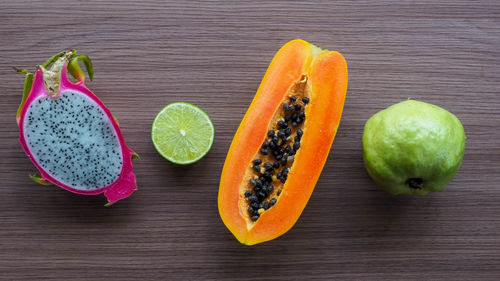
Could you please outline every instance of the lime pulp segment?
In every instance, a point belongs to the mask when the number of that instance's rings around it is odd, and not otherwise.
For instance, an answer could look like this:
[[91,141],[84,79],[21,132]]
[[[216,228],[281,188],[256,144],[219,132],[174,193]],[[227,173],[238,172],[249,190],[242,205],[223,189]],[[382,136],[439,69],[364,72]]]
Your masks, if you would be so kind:
[[196,162],[208,153],[213,143],[214,137],[214,127],[208,115],[201,109],[191,104],[179,102],[169,104],[158,113],[153,123],[152,132],[152,140],[156,149],[163,157],[172,162],[178,164],[190,164]]

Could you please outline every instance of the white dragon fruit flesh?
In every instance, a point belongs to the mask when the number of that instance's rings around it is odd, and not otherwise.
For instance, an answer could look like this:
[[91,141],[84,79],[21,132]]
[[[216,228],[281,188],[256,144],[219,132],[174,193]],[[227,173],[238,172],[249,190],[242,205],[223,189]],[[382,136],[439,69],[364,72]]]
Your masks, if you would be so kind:
[[[125,143],[117,121],[105,106],[85,85],[85,75],[78,64],[79,60],[84,64],[91,80],[93,75],[91,60],[85,55],[76,56],[76,50],[58,53],[36,69],[35,75],[24,70],[16,70],[26,75],[25,87],[22,101],[16,116],[20,134],[20,143],[25,152],[39,171],[39,174],[30,177],[41,184],[53,184],[77,194],[91,195],[104,194],[110,204],[127,197],[137,189],[136,179],[132,169],[132,158],[139,157]],[[79,81],[74,83],[69,80],[67,74],[68,72]]]

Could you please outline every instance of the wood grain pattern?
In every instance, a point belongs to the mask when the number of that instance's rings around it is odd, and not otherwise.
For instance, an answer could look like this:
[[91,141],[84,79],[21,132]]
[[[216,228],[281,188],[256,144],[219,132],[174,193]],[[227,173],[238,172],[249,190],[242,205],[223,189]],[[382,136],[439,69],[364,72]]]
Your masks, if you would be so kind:
[[[500,2],[492,0],[476,1],[270,1],[78,1],[67,2],[23,0],[0,2],[0,91],[3,97],[0,107],[0,279],[11,280],[411,280],[498,280],[500,276],[500,130],[500,102],[498,97],[500,85]],[[300,38],[343,53],[349,65],[349,89],[341,125],[330,156],[310,201],[298,223],[289,233],[271,242],[251,247],[241,246],[223,225],[218,215],[216,201],[219,177],[230,141],[272,57],[281,45],[294,38]],[[127,143],[143,157],[134,164],[140,190],[131,197],[110,208],[103,208],[104,198],[78,196],[57,188],[35,185],[26,175],[35,170],[19,146],[15,115],[21,94],[23,78],[12,71],[11,66],[32,67],[57,51],[66,48],[75,48],[93,58],[96,74],[89,86],[111,109],[120,121]],[[393,197],[379,190],[366,175],[361,158],[361,139],[364,122],[378,110],[409,97],[440,105],[455,113],[463,122],[468,139],[463,165],[458,175],[444,191],[424,197]],[[215,146],[205,159],[187,168],[174,166],[157,155],[150,141],[150,127],[155,114],[165,105],[176,101],[191,102],[203,108],[213,119],[216,130]]]

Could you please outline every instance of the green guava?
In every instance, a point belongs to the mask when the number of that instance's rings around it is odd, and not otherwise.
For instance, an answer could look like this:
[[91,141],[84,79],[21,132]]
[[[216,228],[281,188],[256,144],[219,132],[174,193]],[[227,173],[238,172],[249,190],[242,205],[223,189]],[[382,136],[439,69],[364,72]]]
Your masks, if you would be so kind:
[[363,136],[363,156],[366,169],[371,178],[383,189],[392,194],[407,194],[424,195],[431,191],[440,191],[454,178],[461,164],[464,152],[466,138],[463,126],[457,117],[445,109],[428,103],[412,100],[407,100],[391,106],[373,115],[365,124]]

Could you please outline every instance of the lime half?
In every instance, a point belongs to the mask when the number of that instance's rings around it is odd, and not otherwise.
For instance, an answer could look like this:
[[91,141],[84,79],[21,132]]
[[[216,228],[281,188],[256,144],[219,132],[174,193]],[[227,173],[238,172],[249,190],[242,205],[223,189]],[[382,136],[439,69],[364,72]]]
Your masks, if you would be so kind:
[[152,141],[158,153],[168,160],[174,163],[183,165],[195,163],[208,153],[213,143],[214,137],[214,126],[208,115],[198,107],[188,103],[178,102],[167,105],[155,117],[152,127]]

